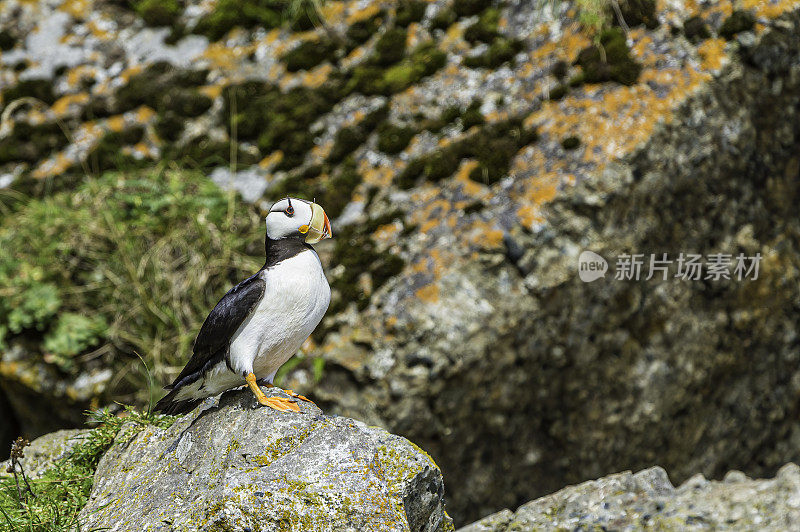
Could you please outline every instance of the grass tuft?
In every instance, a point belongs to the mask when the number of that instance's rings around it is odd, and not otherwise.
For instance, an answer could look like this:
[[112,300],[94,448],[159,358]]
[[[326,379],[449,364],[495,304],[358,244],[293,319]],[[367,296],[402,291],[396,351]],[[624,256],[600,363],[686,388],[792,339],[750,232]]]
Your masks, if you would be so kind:
[[147,426],[167,428],[176,420],[171,416],[140,413],[126,406],[124,416],[116,416],[106,409],[90,414],[90,422],[97,425],[81,436],[81,441],[64,457],[37,478],[29,479],[30,492],[20,490],[13,476],[0,476],[0,528],[11,532],[50,531],[54,532],[80,530],[78,515],[88,500],[92,487],[94,473],[102,456],[112,445],[116,438],[127,441]]

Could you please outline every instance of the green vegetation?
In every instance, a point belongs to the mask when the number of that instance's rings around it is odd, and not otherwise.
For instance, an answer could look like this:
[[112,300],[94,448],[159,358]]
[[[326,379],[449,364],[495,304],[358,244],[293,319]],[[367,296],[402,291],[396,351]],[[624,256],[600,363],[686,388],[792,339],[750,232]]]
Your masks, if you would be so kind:
[[47,122],[35,125],[20,121],[15,124],[12,133],[0,140],[0,164],[17,161],[22,162],[35,163],[52,152],[61,148],[67,144],[67,138],[57,122]]
[[375,45],[375,52],[368,62],[372,65],[385,67],[396,63],[404,57],[406,50],[406,44],[407,32],[405,28],[396,28],[389,28],[378,40]]
[[29,79],[20,81],[16,85],[2,89],[2,99],[4,106],[16,99],[27,97],[31,97],[40,100],[49,105],[53,103],[56,99],[52,86],[52,81],[48,79]]
[[[657,28],[659,24],[656,14],[656,0],[619,0],[618,4],[622,18],[628,27],[632,27],[642,25],[649,29],[653,29]],[[610,2],[606,1],[606,10],[614,24],[619,24],[618,17],[613,8]]]
[[469,56],[464,58],[464,65],[471,68],[497,68],[503,64],[512,60],[516,54],[520,52],[524,47],[522,41],[515,39],[508,39],[504,37],[497,37],[490,45],[487,51],[477,56]]
[[453,10],[458,18],[477,15],[492,5],[492,0],[455,0],[453,3]]
[[235,27],[241,27],[247,29],[258,27],[269,29],[279,27],[282,22],[282,12],[287,2],[279,0],[219,0],[212,12],[202,18],[194,29],[194,32],[206,36],[213,41],[219,40]]
[[347,30],[345,35],[346,39],[346,51],[349,52],[368,41],[371,37],[377,33],[381,26],[386,15],[385,11],[381,10],[375,15],[367,19],[358,21],[352,24]]
[[387,116],[389,111],[388,106],[384,105],[369,114],[356,124],[339,130],[335,137],[334,145],[328,157],[328,162],[335,163],[341,162],[357,148],[366,141],[368,137],[379,125],[383,123]]
[[96,173],[116,168],[131,168],[140,167],[146,163],[122,152],[123,146],[130,146],[139,142],[142,138],[144,134],[144,129],[141,125],[124,129],[119,132],[107,132],[87,158],[87,162],[90,168]]
[[498,37],[498,26],[500,18],[500,11],[496,8],[489,8],[481,13],[478,21],[467,27],[464,33],[464,39],[473,44],[480,42],[491,43]]
[[[77,520],[80,510],[86,505],[92,486],[93,475],[102,456],[112,445],[117,436],[126,441],[148,426],[167,428],[174,422],[175,418],[168,416],[139,413],[128,408],[126,417],[117,417],[107,411],[95,412],[89,420],[97,424],[94,428],[80,436],[80,443],[76,444],[65,458],[61,459],[36,479],[28,479],[20,465],[14,465],[16,476],[0,476],[0,527],[11,532],[27,532],[35,530],[61,531],[81,529]],[[26,443],[20,439],[14,446],[15,461],[22,457]]]
[[234,203],[232,198],[199,173],[161,169],[144,172],[107,174],[98,179],[88,179],[74,190],[27,202],[0,224],[0,263],[0,343],[6,344],[16,336],[44,336],[42,359],[70,375],[81,370],[78,354],[101,346],[101,364],[113,368],[120,381],[117,389],[108,392],[128,402],[141,401],[146,387],[135,352],[143,355],[158,382],[166,382],[185,362],[193,339],[208,311],[231,285],[256,271],[263,260],[263,232],[257,212]]
[[579,138],[575,136],[571,136],[564,138],[561,142],[562,147],[566,150],[573,150],[579,147],[581,143]]
[[312,40],[304,41],[298,46],[287,52],[280,58],[285,64],[288,71],[295,72],[302,70],[310,70],[325,61],[335,59],[335,55],[337,50],[337,46],[331,39],[323,38],[323,39],[311,41]]
[[144,20],[147,25],[152,26],[172,26],[176,21],[182,10],[177,0],[141,0],[134,2],[133,6],[135,10]]
[[683,29],[684,34],[690,42],[697,43],[712,36],[707,25],[702,17],[698,16],[692,16],[684,22]]
[[[402,213],[398,211],[391,211],[384,215],[370,220],[366,223],[346,226],[336,236],[334,240],[333,263],[344,267],[339,275],[332,279],[332,287],[339,292],[339,297],[332,301],[329,313],[333,314],[342,310],[350,303],[355,303],[359,310],[363,310],[369,303],[371,294],[392,277],[400,273],[406,263],[402,258],[388,251],[378,251],[371,235],[379,227],[403,218]],[[359,279],[362,274],[367,274],[371,280],[372,291],[367,293]],[[322,329],[319,334],[325,334]]]
[[393,124],[385,123],[380,128],[378,134],[378,142],[377,146],[380,151],[389,154],[396,154],[401,152],[407,147],[411,140],[417,132],[416,128],[399,126]]
[[412,188],[420,179],[435,182],[450,176],[457,170],[463,159],[476,159],[479,164],[470,174],[470,179],[490,186],[508,173],[511,159],[523,147],[537,140],[536,131],[524,129],[521,118],[514,118],[501,122],[484,125],[481,129],[465,138],[432,153],[411,161],[404,171],[397,177],[397,185],[403,188]]
[[406,27],[415,22],[420,22],[424,16],[427,5],[427,3],[419,0],[402,0],[397,8],[395,22],[397,26]]
[[9,30],[5,29],[0,30],[0,51],[8,51],[14,48],[16,44],[17,40]]
[[435,16],[431,19],[430,26],[431,31],[436,30],[447,30],[457,19],[456,12],[449,8],[443,8],[438,11]]
[[278,169],[290,169],[300,165],[309,149],[313,146],[314,136],[309,131],[311,124],[328,111],[338,102],[341,96],[337,85],[329,82],[318,88],[296,87],[284,93],[278,86],[256,81],[248,81],[240,84],[228,86],[223,92],[225,120],[231,135],[239,139],[256,141],[262,154],[266,155],[276,150],[281,150],[284,155]]
[[637,80],[642,68],[631,56],[623,31],[619,28],[611,28],[602,31],[599,36],[599,42],[586,48],[579,53],[576,63],[582,68],[584,77],[581,81],[589,83],[597,83],[609,81],[615,81],[625,85],[633,85]]
[[755,18],[750,12],[742,10],[734,10],[731,14],[722,24],[719,30],[719,35],[727,40],[731,40],[737,34],[744,31],[748,31],[753,29],[755,25]]

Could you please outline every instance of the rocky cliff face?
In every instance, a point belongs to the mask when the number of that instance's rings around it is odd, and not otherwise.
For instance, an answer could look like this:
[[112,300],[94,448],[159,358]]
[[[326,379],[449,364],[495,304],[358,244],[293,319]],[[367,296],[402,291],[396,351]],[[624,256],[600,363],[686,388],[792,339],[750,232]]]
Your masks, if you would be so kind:
[[[1,8],[3,101],[21,100],[1,140],[2,182],[16,192],[43,198],[56,189],[70,190],[83,173],[150,164],[158,159],[200,168],[259,206],[285,193],[315,195],[333,216],[336,241],[319,248],[334,289],[333,307],[307,352],[323,363],[304,362],[286,377],[294,387],[310,392],[328,411],[343,413],[408,436],[431,451],[450,481],[453,513],[461,523],[572,483],[617,470],[662,464],[678,482],[697,471],[715,477],[732,467],[766,475],[795,456],[798,369],[796,321],[798,228],[791,215],[798,194],[798,14],[792,1],[731,3],[623,2],[625,23],[608,22],[594,40],[584,24],[588,2],[328,2],[321,13],[325,26],[297,17],[282,25],[269,8],[243,18],[232,1],[175,3],[164,16],[147,2],[4,2]],[[67,371],[36,341],[59,327],[49,314],[25,329],[0,307],[7,343],[0,362],[2,388],[22,387],[34,397],[57,391],[74,413],[93,400],[108,401],[124,352],[151,352],[109,327],[89,346]],[[577,278],[577,256],[588,248],[612,262],[622,253],[762,254],[758,281],[600,280],[585,285]],[[157,380],[170,380],[185,351],[156,369]],[[66,140],[57,131],[59,119],[75,133]],[[70,258],[77,273],[90,262]]]
[[730,471],[721,482],[709,481],[699,474],[693,476],[679,487],[674,488],[663,468],[655,467],[635,473],[624,472],[563,489],[558,492],[525,504],[515,512],[504,510],[463,528],[458,532],[508,532],[522,530],[587,530],[595,529],[632,530],[750,530],[779,531],[796,529],[800,523],[800,468],[791,462],[781,468],[774,479],[752,480],[739,471]]

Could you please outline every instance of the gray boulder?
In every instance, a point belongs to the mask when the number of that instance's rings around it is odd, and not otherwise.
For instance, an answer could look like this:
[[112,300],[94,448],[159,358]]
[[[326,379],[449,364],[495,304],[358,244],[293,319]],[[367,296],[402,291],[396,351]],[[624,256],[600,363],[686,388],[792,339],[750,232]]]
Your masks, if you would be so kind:
[[453,525],[444,508],[444,486],[440,470],[427,454],[405,439],[348,418],[326,416],[310,403],[301,403],[302,413],[284,413],[259,406],[248,389],[226,393],[178,420],[168,429],[148,427],[128,441],[118,441],[103,457],[96,472],[91,496],[80,517],[83,529],[106,528],[111,531],[160,530],[344,531],[348,530],[417,531],[453,530]]
[[746,530],[779,531],[800,529],[800,467],[790,462],[779,470],[775,479],[751,480],[739,471],[728,472],[723,481],[708,481],[699,473],[677,488],[673,487],[663,468],[653,467],[634,474],[628,471],[566,488],[523,505],[515,512],[504,510],[463,528],[458,532],[505,532],[529,530],[611,530],[623,531],[648,529],[659,530]]

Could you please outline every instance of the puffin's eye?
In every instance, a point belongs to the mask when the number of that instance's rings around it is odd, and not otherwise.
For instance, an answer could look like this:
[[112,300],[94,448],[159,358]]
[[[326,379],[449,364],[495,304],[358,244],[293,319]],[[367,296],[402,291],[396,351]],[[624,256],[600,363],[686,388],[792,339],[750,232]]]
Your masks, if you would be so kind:
[[286,208],[284,212],[286,216],[291,217],[293,217],[294,213],[294,210],[292,206],[290,204],[290,206]]

